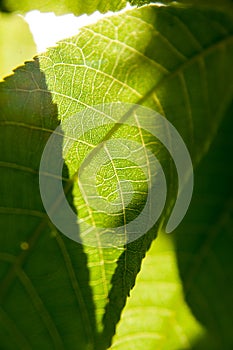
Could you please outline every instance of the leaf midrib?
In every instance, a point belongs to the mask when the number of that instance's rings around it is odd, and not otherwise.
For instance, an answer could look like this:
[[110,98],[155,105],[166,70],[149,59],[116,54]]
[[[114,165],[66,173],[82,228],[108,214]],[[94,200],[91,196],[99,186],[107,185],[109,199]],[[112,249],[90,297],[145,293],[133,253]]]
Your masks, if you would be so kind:
[[[190,65],[196,61],[204,57],[216,49],[226,45],[229,42],[233,41],[233,35],[230,35],[212,44],[206,48],[201,52],[199,52],[177,67],[175,71],[170,73],[163,78],[150,89],[142,98],[137,101],[136,105],[141,105],[162,85],[177,75],[183,70],[184,70]],[[126,113],[122,116],[118,123],[113,126],[106,135],[101,141],[101,144],[110,139],[113,134],[119,129],[122,123],[126,122],[131,113],[138,107],[136,106],[135,106]],[[22,254],[24,256],[19,259],[20,264],[24,263],[26,258],[30,251],[25,251],[18,256],[19,258]],[[100,148],[96,147],[92,152],[90,152],[88,156],[93,153],[93,156],[89,159],[89,163],[94,155],[95,150]],[[52,91],[50,92],[42,89],[38,89],[41,91],[53,94],[57,92]],[[39,235],[42,231],[37,235],[35,235],[35,244]],[[61,95],[67,98],[71,98],[68,96],[63,94]],[[75,99],[77,103],[80,101]],[[34,91],[33,89],[29,91]],[[47,224],[48,219],[46,219]],[[32,248],[35,246],[33,244]],[[28,90],[24,90],[28,92]],[[44,224],[43,226],[42,228],[44,228]],[[48,132],[48,130],[45,131]],[[4,284],[4,279],[3,282]]]
[[[85,167],[90,164],[90,162],[94,156],[98,153],[100,148],[104,146],[105,142],[109,140],[113,135],[121,126],[121,125],[125,123],[131,114],[151,96],[158,89],[165,83],[179,74],[184,70],[191,64],[201,59],[216,49],[227,44],[228,41],[233,43],[233,33],[225,38],[209,46],[202,51],[196,54],[183,63],[175,69],[175,71],[168,74],[157,83],[140,99],[122,116],[119,120],[108,132],[105,136],[100,142],[98,146],[91,151],[88,155],[85,161]],[[61,94],[63,97],[70,98],[68,95]],[[72,98],[73,99],[79,103],[79,100]],[[55,93],[52,90],[51,93]]]
[[[202,51],[189,58],[175,69],[174,71],[166,75],[157,83],[141,98],[137,102],[138,106],[142,104],[162,85],[171,79],[178,75],[194,62],[200,59],[202,59],[207,55],[213,51],[221,47],[225,47],[229,43],[233,42],[233,35],[230,35],[212,44],[206,48]],[[15,261],[9,269],[2,283],[3,288],[0,294],[0,298],[3,299],[7,292],[10,287],[14,281],[17,275],[16,269],[22,267],[29,255],[35,246],[40,236],[48,222],[48,218],[45,218],[39,225],[35,231],[34,231],[29,240],[30,250],[21,252],[16,258]],[[128,119],[129,113],[125,114],[127,115],[123,115],[118,124],[115,125],[107,134],[102,141],[103,142],[109,139],[120,127],[120,123],[124,123]],[[50,92],[44,91],[47,93],[56,93],[52,91]],[[62,95],[67,98],[71,98],[68,96]],[[39,89],[40,92],[45,90]],[[30,92],[35,90],[30,90]],[[132,111],[131,109],[130,115]]]

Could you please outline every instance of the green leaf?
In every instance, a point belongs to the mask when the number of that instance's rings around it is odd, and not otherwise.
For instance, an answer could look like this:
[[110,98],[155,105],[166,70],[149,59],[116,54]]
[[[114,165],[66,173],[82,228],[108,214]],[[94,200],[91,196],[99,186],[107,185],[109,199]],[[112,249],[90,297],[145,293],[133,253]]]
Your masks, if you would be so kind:
[[182,224],[174,235],[174,240],[176,248],[179,269],[187,301],[196,317],[208,330],[208,336],[198,341],[193,349],[207,349],[207,345],[213,350],[222,349],[227,350],[233,347],[232,325],[233,327],[232,314],[233,310],[232,305],[233,286],[232,271],[233,259],[232,255],[233,195],[232,178],[233,174],[233,165],[229,157],[229,153],[233,146],[232,137],[233,128],[232,115],[232,107],[228,112],[228,117],[224,122],[208,155],[201,165],[196,174],[196,189],[190,210]]
[[149,350],[157,348],[172,350],[194,349],[199,350],[231,349],[233,344],[232,329],[232,303],[233,287],[231,269],[233,262],[231,250],[232,244],[232,210],[233,190],[232,185],[233,167],[228,156],[229,150],[233,148],[231,135],[233,130],[232,115],[232,110],[228,110],[228,117],[219,130],[218,135],[207,156],[195,173],[195,191],[190,208],[180,227],[171,235],[160,234],[148,252],[136,281],[136,285],[127,302],[116,331],[111,349],[140,349],[145,348]]
[[[171,0],[162,0],[158,3],[180,6],[184,5],[193,6],[198,6],[203,7],[201,6],[208,7],[213,6],[219,8],[231,8],[232,10],[233,5],[231,0],[207,0],[203,2],[204,1],[198,0],[177,0],[179,1]],[[140,6],[151,3],[155,3],[158,1],[142,0],[129,0],[130,4]]]
[[195,338],[205,334],[205,330],[195,319],[185,301],[176,260],[176,254],[171,236],[161,233],[153,243],[143,262],[141,270],[136,280],[136,285],[127,301],[125,309],[123,311],[120,322],[117,326],[116,333],[113,339],[113,343],[110,349],[119,350],[131,349],[140,350],[143,348],[150,350],[156,349],[171,350],[182,350],[193,349],[192,345],[195,343]]
[[141,6],[148,4],[152,1],[148,0],[130,0],[130,2],[129,0],[130,4],[134,6],[134,5]]
[[36,0],[38,1],[23,0],[16,2],[13,0],[3,0],[1,6],[6,10],[11,12],[14,11],[25,12],[36,9],[45,12],[49,12],[54,11],[56,14],[73,13],[76,15],[86,14],[90,14],[98,10],[102,13],[109,11],[118,11],[123,8],[126,4],[126,0],[111,0],[107,1],[103,0],[84,0],[86,1],[78,0],[63,0],[59,1],[53,0]]
[[1,301],[1,346],[5,349],[42,349],[57,349],[72,348],[74,343],[78,343],[81,349],[88,349],[93,340],[95,333],[95,323],[94,308],[91,291],[89,285],[89,273],[87,267],[87,260],[81,245],[77,244],[63,236],[58,234],[49,221],[44,211],[40,196],[38,178],[39,163],[42,152],[48,137],[57,124],[57,108],[48,92],[45,77],[39,66],[39,60],[27,63],[24,67],[17,69],[14,76],[8,78],[1,88],[0,102],[1,106],[0,136],[1,148],[1,204],[0,208],[2,233],[1,234],[1,267],[0,271],[1,279],[0,297]]
[[[100,11],[101,13],[105,13],[108,11],[118,11],[125,7],[128,1],[132,5],[140,6],[151,3],[156,3],[156,1],[144,0],[99,0],[84,0],[86,1],[78,0],[62,0],[58,1],[52,0],[38,0],[33,2],[29,0],[22,0],[18,2],[11,0],[1,0],[0,5],[0,10],[2,11],[11,12],[16,11],[21,12],[25,12],[37,9],[43,12],[55,12],[56,14],[73,13],[76,15],[86,14],[90,14],[96,11]],[[180,6],[186,5],[191,6],[202,6],[207,7],[213,6],[219,8],[233,9],[232,0],[207,0],[204,2],[200,0],[181,0],[177,1],[171,0],[162,0],[158,2],[169,6],[174,4]]]
[[[114,102],[139,103],[151,108],[165,116],[172,122],[184,139],[195,164],[207,150],[232,99],[233,91],[232,85],[233,29],[231,16],[216,12],[190,9],[162,8],[151,6],[104,19],[94,25],[82,29],[78,36],[63,41],[33,62],[27,63],[24,67],[17,69],[14,75],[1,84],[0,93],[1,118],[0,125],[1,192],[0,217],[2,227],[1,244],[2,249],[1,258],[4,262],[1,267],[1,293],[3,329],[1,336],[4,349],[15,349],[18,343],[20,348],[73,349],[75,343],[79,349],[105,349],[109,346],[127,296],[134,283],[143,258],[159,228],[167,218],[165,211],[161,220],[150,232],[123,248],[108,248],[81,246],[60,234],[50,222],[44,211],[39,191],[38,173],[41,156],[46,142],[60,120],[64,121],[84,109],[91,110],[95,105]],[[174,166],[171,159],[152,136],[142,131],[140,138],[160,159],[169,182],[167,211],[169,212],[175,200],[176,192],[176,178]],[[126,126],[115,128],[116,134],[139,139],[139,130]],[[73,157],[67,157],[63,175],[64,187],[74,171]],[[82,210],[75,182],[68,199],[78,213]],[[98,129],[91,134],[85,133],[79,141],[91,140],[94,147],[100,140],[104,130]],[[105,215],[99,215],[100,224],[104,224]],[[62,155],[62,139],[59,148]],[[110,182],[110,192],[114,192],[112,186]]]
[[[96,105],[111,102],[139,102],[151,89],[151,93],[144,104],[167,116],[180,132],[193,155],[193,160],[197,161],[208,147],[211,139],[215,133],[225,109],[232,97],[229,69],[231,58],[222,51],[222,47],[232,46],[231,25],[227,18],[214,12],[210,15],[206,12],[177,10],[152,7],[130,12],[104,20],[95,25],[83,29],[79,36],[62,42],[59,47],[51,50],[40,61],[42,68],[50,78],[49,83],[49,90],[54,92],[54,101],[57,105],[60,118],[65,119],[81,110],[87,105]],[[103,302],[96,301],[99,326],[106,338],[114,332],[114,324],[118,321],[126,296],[134,282],[135,276],[140,267],[140,261],[151,241],[151,236],[147,236],[128,247],[122,255],[120,251],[99,253],[90,249],[89,253],[90,265],[96,265],[92,276],[94,295],[103,295]],[[75,190],[74,197],[78,212],[82,206],[79,195]],[[220,30],[215,21],[222,23],[229,23],[229,27]],[[105,313],[106,297],[110,292],[110,301]],[[111,276],[116,267],[116,260],[121,256],[114,277]],[[222,99],[221,111],[215,103]],[[174,196],[174,180],[169,191]],[[97,284],[98,279],[107,280],[104,284]],[[84,84],[73,84],[73,81],[84,81]],[[119,26],[124,26],[124,30],[114,31]],[[128,261],[129,267],[125,272],[125,261]],[[103,269],[103,258],[106,253],[106,262]],[[64,71],[66,75],[65,87],[63,81]],[[204,26],[206,35],[202,36]],[[104,314],[103,324],[100,322]],[[162,153],[159,159],[164,159]],[[168,170],[169,164],[164,164]],[[116,68],[112,65],[117,62]],[[86,142],[91,143],[87,137]],[[219,83],[217,88],[215,81]],[[111,289],[111,278],[113,285]]]
[[36,47],[31,33],[27,24],[22,17],[16,15],[10,14],[6,14],[0,13],[0,79],[12,73],[12,70],[21,64],[30,59],[36,54]]

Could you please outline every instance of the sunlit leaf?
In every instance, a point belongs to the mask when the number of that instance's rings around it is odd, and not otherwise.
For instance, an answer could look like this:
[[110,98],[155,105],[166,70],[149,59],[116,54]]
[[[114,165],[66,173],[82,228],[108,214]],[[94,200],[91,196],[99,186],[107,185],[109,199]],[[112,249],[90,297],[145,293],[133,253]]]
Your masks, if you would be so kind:
[[23,18],[16,15],[10,14],[6,14],[0,13],[0,80],[5,76],[12,74],[13,69],[22,64],[27,60],[31,59],[36,53],[36,47],[29,29],[28,25]]
[[[94,25],[82,29],[77,36],[63,41],[36,60],[16,70],[14,75],[1,84],[0,93],[1,121],[0,153],[1,179],[1,203],[0,207],[2,232],[1,239],[1,274],[2,332],[1,336],[4,349],[27,348],[39,349],[43,348],[72,349],[76,343],[78,349],[105,349],[109,346],[127,296],[135,282],[136,275],[140,269],[141,261],[175,201],[177,189],[176,173],[171,159],[152,136],[138,128],[134,129],[126,125],[119,128],[113,125],[113,129],[125,137],[140,139],[161,161],[169,183],[167,209],[156,226],[145,235],[124,247],[109,248],[81,246],[62,235],[50,222],[43,208],[39,190],[38,173],[42,152],[49,137],[60,121],[64,122],[72,116],[85,110],[89,111],[99,104],[118,102],[142,104],[160,113],[172,122],[182,136],[188,147],[195,165],[206,152],[232,99],[232,73],[231,68],[233,56],[232,17],[213,11],[159,7],[150,6],[105,19]],[[95,148],[104,132],[97,128],[89,134],[84,132],[78,142],[89,140]],[[73,182],[73,189],[68,198],[78,215],[82,209],[77,190],[77,183]],[[74,171],[75,156],[67,157],[63,177],[64,187]],[[108,184],[108,194],[114,193],[116,182]],[[99,224],[105,225],[105,216],[99,213]],[[104,169],[100,169],[100,178],[105,179]],[[62,138],[58,147],[62,155]],[[91,210],[86,219],[94,218]],[[80,126],[85,127],[85,117]],[[193,328],[197,327],[193,320]]]
[[49,12],[54,11],[56,14],[73,13],[77,15],[85,14],[89,14],[94,12],[98,10],[102,13],[109,11],[117,11],[123,8],[126,4],[126,0],[108,0],[110,1],[102,0],[84,0],[86,1],[78,0],[62,0],[58,1],[52,0],[38,0],[34,1],[26,0],[22,0],[17,2],[13,0],[3,0],[1,6],[5,9],[3,10],[25,12],[36,9],[45,12]]

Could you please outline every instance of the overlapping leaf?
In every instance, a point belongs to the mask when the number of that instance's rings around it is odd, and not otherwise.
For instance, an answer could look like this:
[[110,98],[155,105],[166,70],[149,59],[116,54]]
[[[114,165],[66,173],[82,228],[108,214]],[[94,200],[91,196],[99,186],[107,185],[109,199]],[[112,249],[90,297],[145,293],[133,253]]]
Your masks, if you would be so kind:
[[178,264],[186,298],[195,316],[208,330],[208,336],[198,340],[194,349],[204,348],[229,350],[233,345],[232,324],[232,297],[233,291],[232,268],[233,261],[232,254],[232,217],[233,189],[232,185],[233,167],[228,155],[233,145],[231,136],[233,131],[232,108],[228,110],[228,117],[219,131],[210,153],[201,166],[196,175],[197,181],[196,191],[190,211],[174,237],[177,254]]
[[[227,116],[217,135],[216,139],[207,156],[195,173],[195,190],[192,203],[187,215],[178,229],[171,235],[161,234],[154,242],[146,257],[136,281],[136,285],[128,300],[116,332],[111,349],[139,349],[143,348],[152,349],[158,348],[171,350],[180,349],[208,349],[215,350],[232,348],[233,341],[232,334],[232,312],[231,299],[233,292],[231,269],[233,263],[231,250],[232,244],[232,201],[233,197],[232,182],[232,162],[229,162],[228,154],[232,146],[232,136],[233,127],[230,109]],[[196,318],[195,322],[191,311]]]

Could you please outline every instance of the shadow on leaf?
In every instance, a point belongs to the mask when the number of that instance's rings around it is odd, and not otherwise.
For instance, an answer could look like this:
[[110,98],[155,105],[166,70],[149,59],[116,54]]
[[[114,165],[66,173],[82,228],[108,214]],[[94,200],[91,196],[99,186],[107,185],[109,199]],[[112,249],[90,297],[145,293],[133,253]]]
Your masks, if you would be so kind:
[[[89,286],[89,275],[86,256],[81,245],[68,239],[56,231],[45,213],[40,196],[39,185],[39,168],[42,152],[49,137],[58,124],[58,117],[57,106],[53,103],[51,95],[48,90],[45,77],[37,59],[17,68],[12,76],[6,78],[4,82],[0,84],[0,160],[1,174],[0,189],[1,197],[0,212],[1,230],[0,243],[1,249],[0,256],[1,264],[0,271],[1,281],[0,288],[1,306],[0,310],[1,318],[1,347],[8,350],[17,348],[28,349],[65,349],[72,348],[75,343],[82,349],[94,349],[95,323],[94,309],[91,290]],[[68,178],[68,171],[65,165],[63,174],[63,178]],[[72,206],[72,193],[67,196],[69,201]],[[62,137],[60,147],[62,153]]]

